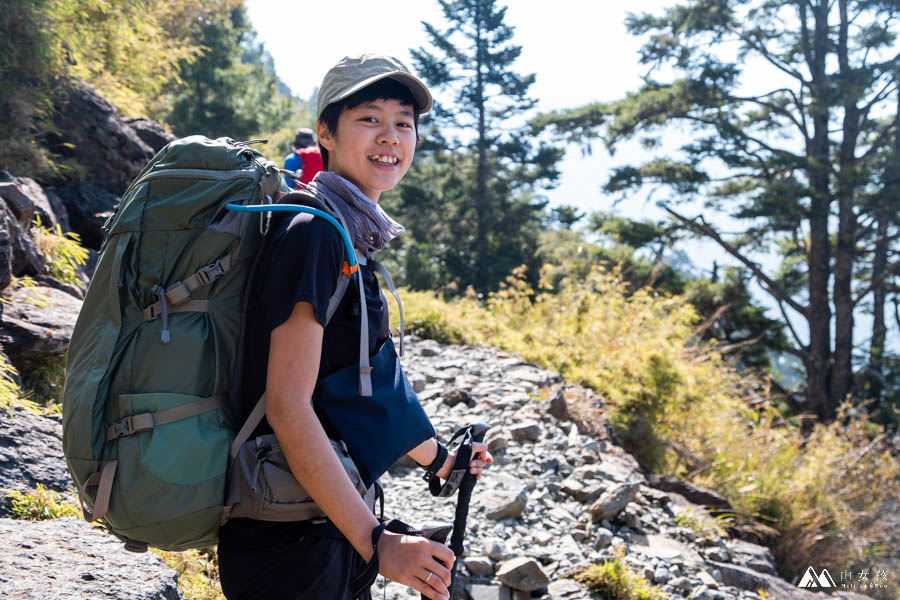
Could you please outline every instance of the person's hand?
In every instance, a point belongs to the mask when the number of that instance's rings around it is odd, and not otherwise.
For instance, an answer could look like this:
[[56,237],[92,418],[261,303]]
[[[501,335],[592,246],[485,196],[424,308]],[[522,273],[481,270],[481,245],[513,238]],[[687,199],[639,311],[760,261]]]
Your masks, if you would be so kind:
[[[493,463],[493,459],[489,452],[485,443],[477,442],[473,442],[472,454],[469,464],[469,472],[476,476],[476,480],[480,480],[481,474],[485,467],[489,464]],[[437,472],[437,476],[442,479],[447,479],[453,470],[453,466],[456,460],[457,451],[450,451],[443,466]]]
[[[421,537],[396,534],[385,531],[379,539],[377,549],[379,561],[379,573],[388,579],[407,586],[419,592],[431,600],[449,600],[450,596],[451,570],[455,557],[453,553],[447,546]],[[443,561],[445,565],[439,564],[438,560]]]

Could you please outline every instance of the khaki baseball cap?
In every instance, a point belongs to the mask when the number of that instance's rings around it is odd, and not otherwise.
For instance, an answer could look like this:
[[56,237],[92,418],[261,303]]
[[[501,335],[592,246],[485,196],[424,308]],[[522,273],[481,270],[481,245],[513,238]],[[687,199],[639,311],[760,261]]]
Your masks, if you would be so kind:
[[377,54],[364,54],[356,57],[345,57],[327,72],[319,89],[317,97],[317,120],[328,105],[341,100],[366,87],[382,79],[391,78],[403,84],[410,90],[419,106],[420,114],[428,112],[432,107],[432,97],[426,85],[419,79],[399,60],[389,56]]

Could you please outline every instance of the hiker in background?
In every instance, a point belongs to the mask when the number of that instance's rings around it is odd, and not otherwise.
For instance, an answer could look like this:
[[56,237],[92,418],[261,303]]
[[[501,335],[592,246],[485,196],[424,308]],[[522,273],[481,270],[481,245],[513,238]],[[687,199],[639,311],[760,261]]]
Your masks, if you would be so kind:
[[[344,58],[324,76],[317,100],[317,136],[325,169],[312,180],[311,188],[341,210],[354,245],[362,252],[358,273],[330,320],[326,317],[331,297],[337,287],[345,254],[340,235],[326,220],[299,213],[273,222],[257,273],[250,285],[243,393],[247,413],[264,391],[267,418],[257,429],[258,434],[274,432],[295,478],[328,518],[284,523],[233,517],[220,530],[218,553],[222,590],[228,599],[295,600],[350,600],[357,576],[376,566],[382,576],[413,588],[433,600],[448,599],[453,552],[438,542],[383,530],[370,504],[348,478],[329,438],[335,438],[334,427],[314,397],[325,381],[350,369],[354,397],[362,389],[360,333],[367,332],[371,357],[390,343],[386,302],[374,273],[378,266],[372,256],[405,230],[378,206],[380,194],[396,186],[409,169],[418,139],[418,116],[432,108],[432,98],[425,85],[396,58],[377,55]],[[492,460],[484,443],[474,443],[469,464],[456,465],[456,451],[445,448],[433,437],[434,431],[417,400],[413,401],[429,431],[406,452],[425,470],[425,481],[447,480],[452,472],[479,475]],[[380,437],[384,446],[408,429],[400,422],[395,430],[384,430]],[[373,440],[373,453],[380,450],[379,440]],[[356,597],[370,599],[367,589]]]
[[[314,138],[313,129],[301,128],[295,134],[290,153],[284,159],[284,168],[300,175],[300,182],[308,184],[323,167],[322,157]],[[286,178],[287,185],[292,189],[296,189],[296,184],[291,178]]]

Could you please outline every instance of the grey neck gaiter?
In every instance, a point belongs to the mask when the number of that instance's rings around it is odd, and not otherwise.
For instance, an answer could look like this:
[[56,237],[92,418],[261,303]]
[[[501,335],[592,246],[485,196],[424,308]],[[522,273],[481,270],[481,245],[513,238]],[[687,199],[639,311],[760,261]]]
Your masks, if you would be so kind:
[[349,233],[353,239],[354,247],[363,252],[368,257],[381,250],[391,240],[405,231],[404,227],[395,221],[376,203],[369,198],[354,184],[332,171],[319,171],[308,186],[315,192],[321,193],[331,202],[336,204],[342,213],[350,229]]

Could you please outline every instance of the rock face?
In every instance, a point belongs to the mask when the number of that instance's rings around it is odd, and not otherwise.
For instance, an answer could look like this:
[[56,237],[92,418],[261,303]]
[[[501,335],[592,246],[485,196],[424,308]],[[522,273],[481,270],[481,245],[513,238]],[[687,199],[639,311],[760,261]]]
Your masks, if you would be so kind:
[[71,600],[75,599],[108,600],[184,600],[177,587],[177,574],[153,553],[137,554],[126,551],[116,539],[75,518],[65,518],[51,521],[31,522],[0,519],[0,597],[21,600]]
[[5,203],[0,202],[0,236],[4,239],[0,243],[0,280],[4,287],[9,285],[12,277],[25,275],[32,276],[40,273],[44,265],[44,258],[34,245],[29,229],[19,221]]
[[87,184],[62,184],[48,190],[48,196],[63,205],[66,209],[72,230],[80,236],[82,246],[98,251],[104,238],[103,226],[108,218],[112,216],[120,200],[119,196],[93,185]]
[[19,222],[30,224],[36,216],[40,218],[43,225],[53,227],[60,223],[64,230],[68,230],[67,221],[64,209],[61,205],[52,203],[39,184],[30,178],[24,177],[16,177],[5,171],[0,171],[0,197],[4,200]]
[[68,231],[68,219],[65,209],[59,201],[51,199],[35,181],[29,178],[16,177],[5,171],[0,171],[0,289],[7,288],[13,277],[28,276],[34,277],[41,273],[44,266],[45,258],[35,246],[31,233],[33,223],[39,218],[43,226],[53,228],[59,225],[64,231]]
[[55,125],[59,133],[48,136],[47,145],[54,154],[75,160],[88,174],[87,183],[116,195],[121,195],[155,152],[122,117],[118,110],[98,94],[86,83],[73,79],[67,81],[62,87],[57,105]]
[[[61,417],[36,415],[20,407],[13,407],[10,412],[0,409],[0,489],[15,489],[25,492],[35,488],[38,482],[46,488],[59,492],[63,492],[72,487],[72,481],[67,470],[62,451]],[[0,517],[13,516],[8,499],[4,493],[0,498]]]
[[148,119],[126,119],[110,104],[85,83],[77,80],[70,80],[65,83],[61,92],[55,123],[58,133],[46,135],[45,144],[53,154],[73,160],[83,167],[87,177],[82,181],[72,182],[65,180],[51,182],[45,192],[51,205],[64,206],[68,216],[68,225],[63,224],[64,231],[70,230],[80,234],[83,246],[98,250],[103,239],[102,226],[115,209],[128,186],[158,150],[175,138],[157,123]]
[[140,139],[155,153],[157,152],[170,142],[177,138],[167,131],[157,122],[147,118],[132,118],[124,120],[135,132]]
[[67,350],[82,301],[78,298],[58,289],[41,285],[30,287],[22,287],[4,295],[8,304],[4,310],[0,324],[0,343],[8,354],[32,356],[44,354],[59,354]]

